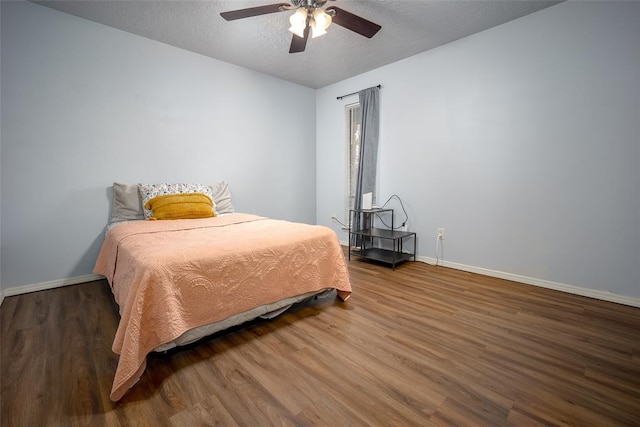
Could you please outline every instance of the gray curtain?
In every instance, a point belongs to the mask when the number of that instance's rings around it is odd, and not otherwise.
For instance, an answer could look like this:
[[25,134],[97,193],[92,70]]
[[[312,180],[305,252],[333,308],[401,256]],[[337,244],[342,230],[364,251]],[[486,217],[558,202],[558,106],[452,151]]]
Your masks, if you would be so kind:
[[[372,87],[358,92],[361,116],[359,165],[357,175],[354,205],[354,209],[361,209],[362,205],[362,195],[370,192],[373,193],[373,201],[375,204],[375,191],[377,167],[378,139],[379,133],[379,87]],[[360,229],[364,226],[369,226],[372,224],[361,224],[361,215],[357,215],[352,220],[352,226],[356,229]],[[351,244],[354,246],[359,246],[359,240],[354,235]]]

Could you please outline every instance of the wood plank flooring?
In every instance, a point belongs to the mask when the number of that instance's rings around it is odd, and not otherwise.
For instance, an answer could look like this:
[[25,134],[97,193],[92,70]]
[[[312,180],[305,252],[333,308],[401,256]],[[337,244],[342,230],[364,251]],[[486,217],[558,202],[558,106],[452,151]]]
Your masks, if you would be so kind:
[[349,265],[354,293],[348,303],[341,303],[332,296],[309,301],[271,321],[254,322],[214,336],[187,348],[149,356],[146,373],[119,403],[110,402],[109,393],[118,357],[110,350],[119,314],[105,280],[5,298],[0,310],[1,332],[1,426],[281,426],[429,426],[452,425],[487,426],[515,425],[640,426],[640,309],[420,263],[406,263],[395,270],[352,259]]

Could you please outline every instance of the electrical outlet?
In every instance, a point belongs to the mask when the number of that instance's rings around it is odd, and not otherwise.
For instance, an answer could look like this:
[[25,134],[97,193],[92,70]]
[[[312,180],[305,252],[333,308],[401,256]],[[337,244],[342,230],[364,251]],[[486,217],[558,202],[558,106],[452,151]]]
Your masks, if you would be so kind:
[[445,229],[442,227],[441,227],[437,229],[437,235],[439,240],[444,240],[445,236]]

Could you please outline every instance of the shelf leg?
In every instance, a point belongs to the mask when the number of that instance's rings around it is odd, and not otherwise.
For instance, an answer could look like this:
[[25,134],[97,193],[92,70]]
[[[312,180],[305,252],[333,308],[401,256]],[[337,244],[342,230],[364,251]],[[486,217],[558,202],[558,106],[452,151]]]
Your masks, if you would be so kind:
[[413,259],[414,263],[416,260],[416,249],[417,235],[414,235],[413,238],[414,242]]

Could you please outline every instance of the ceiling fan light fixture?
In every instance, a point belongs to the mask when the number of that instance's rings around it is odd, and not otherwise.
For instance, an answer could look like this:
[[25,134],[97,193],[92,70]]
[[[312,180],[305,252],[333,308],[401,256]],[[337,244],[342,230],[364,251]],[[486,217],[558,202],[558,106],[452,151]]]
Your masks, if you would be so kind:
[[313,13],[313,18],[316,24],[325,30],[331,25],[332,21],[332,17],[328,14],[322,9],[320,8],[316,8]]
[[299,7],[293,15],[291,15],[290,19],[291,28],[290,26],[289,31],[301,38],[304,37],[304,31],[307,25],[307,10],[303,7]]
[[313,38],[314,38],[318,37],[327,33],[326,30],[325,30],[317,25],[313,22],[311,23],[312,37]]
[[331,16],[327,14],[322,8],[317,8],[313,11],[313,15],[311,24],[312,34],[312,39],[322,35],[327,34],[326,30],[331,24],[332,20]]

